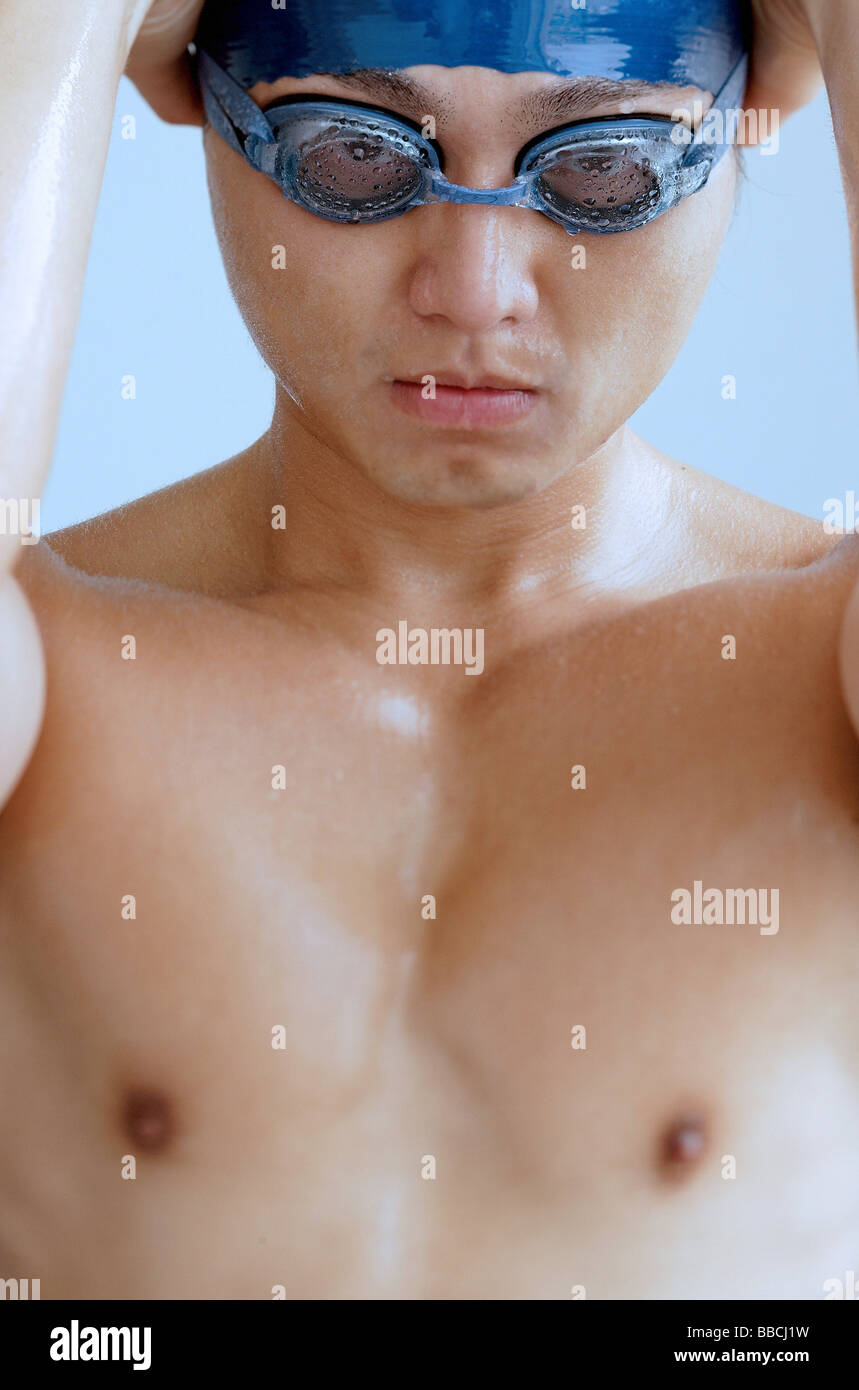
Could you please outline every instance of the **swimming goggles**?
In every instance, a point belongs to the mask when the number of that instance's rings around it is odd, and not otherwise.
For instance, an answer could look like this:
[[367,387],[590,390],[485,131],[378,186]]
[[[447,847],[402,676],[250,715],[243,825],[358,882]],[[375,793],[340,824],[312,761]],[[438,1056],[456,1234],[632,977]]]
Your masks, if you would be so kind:
[[437,141],[424,136],[418,123],[357,101],[300,95],[281,99],[263,111],[205,51],[198,51],[198,69],[207,117],[214,129],[255,168],[277,183],[287,198],[314,215],[342,224],[365,224],[393,218],[420,206],[443,202],[528,208],[542,213],[572,233],[615,233],[642,227],[703,187],[735,135],[747,74],[748,54],[739,59],[696,132],[668,118],[617,116],[569,123],[539,135],[518,151],[512,183],[507,187],[477,189],[451,183],[442,172],[443,151]]

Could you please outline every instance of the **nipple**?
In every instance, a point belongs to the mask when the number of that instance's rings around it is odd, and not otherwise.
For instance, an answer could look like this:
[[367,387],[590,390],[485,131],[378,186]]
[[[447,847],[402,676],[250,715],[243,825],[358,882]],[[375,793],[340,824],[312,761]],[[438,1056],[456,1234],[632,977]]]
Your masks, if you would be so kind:
[[135,1150],[157,1152],[164,1149],[171,1139],[174,1127],[169,1100],[162,1092],[138,1089],[127,1095],[123,1112],[123,1125]]
[[685,1176],[696,1170],[707,1147],[707,1132],[703,1117],[699,1113],[689,1112],[675,1117],[663,1130],[660,1142],[660,1166],[668,1176],[678,1177]]

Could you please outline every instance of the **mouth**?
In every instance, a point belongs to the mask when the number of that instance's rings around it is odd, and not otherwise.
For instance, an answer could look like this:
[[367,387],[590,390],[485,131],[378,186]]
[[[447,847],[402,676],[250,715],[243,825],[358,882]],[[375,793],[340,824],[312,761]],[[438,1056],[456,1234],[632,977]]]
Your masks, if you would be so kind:
[[393,403],[404,413],[432,424],[463,429],[499,428],[514,423],[529,413],[537,404],[540,394],[537,389],[517,381],[490,375],[472,379],[459,375],[443,373],[438,376],[427,373],[418,381],[396,378],[389,383]]

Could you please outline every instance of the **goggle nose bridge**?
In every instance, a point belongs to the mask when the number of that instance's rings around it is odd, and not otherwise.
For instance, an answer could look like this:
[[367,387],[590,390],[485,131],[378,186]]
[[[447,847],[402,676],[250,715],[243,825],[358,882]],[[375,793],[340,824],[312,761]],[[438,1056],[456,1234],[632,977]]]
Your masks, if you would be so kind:
[[469,186],[452,183],[440,171],[432,170],[429,181],[430,189],[429,200],[436,202],[447,202],[457,204],[473,204],[491,206],[514,206],[521,202],[523,194],[528,192],[530,180],[519,175],[510,185],[485,189],[476,189]]

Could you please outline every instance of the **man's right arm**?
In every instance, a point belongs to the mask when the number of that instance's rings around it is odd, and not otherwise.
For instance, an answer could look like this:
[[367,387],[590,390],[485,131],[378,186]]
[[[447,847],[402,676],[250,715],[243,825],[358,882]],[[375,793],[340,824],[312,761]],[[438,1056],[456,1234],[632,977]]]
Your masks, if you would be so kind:
[[[24,552],[37,564],[36,552],[24,550],[15,525],[40,495],[50,462],[77,320],[92,230],[101,186],[119,80],[151,0],[62,0],[61,4],[39,5],[30,0],[0,0],[0,806],[10,794],[30,757],[41,723],[43,699],[42,651],[35,622],[12,571]],[[159,0],[159,9],[180,8],[179,0]]]

